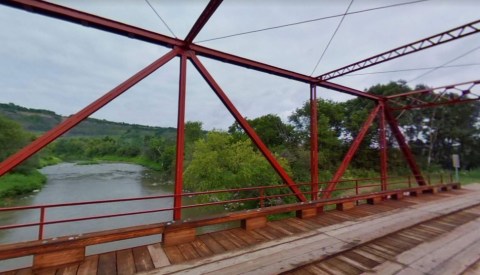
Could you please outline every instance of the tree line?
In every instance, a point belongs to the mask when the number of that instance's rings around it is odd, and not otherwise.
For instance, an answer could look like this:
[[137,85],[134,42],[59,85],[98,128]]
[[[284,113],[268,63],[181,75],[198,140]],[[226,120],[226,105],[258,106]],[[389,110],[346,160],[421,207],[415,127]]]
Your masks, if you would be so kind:
[[[277,184],[282,184],[280,179],[237,123],[232,124],[227,130],[217,130],[207,131],[203,129],[201,122],[186,122],[186,132],[184,166],[184,181],[186,190],[195,191]],[[420,166],[424,169],[430,170],[451,169],[451,153],[460,154],[463,169],[476,169],[480,164],[480,152],[475,149],[480,147],[480,129],[479,125],[480,107],[478,102],[456,106],[445,106],[416,110],[409,110],[400,116],[399,123]],[[99,137],[75,137],[61,138],[43,151],[45,156],[52,155],[64,160],[90,160],[94,159],[129,160],[151,167],[163,172],[166,180],[173,180],[176,148],[175,136],[161,136],[127,131],[120,135]],[[374,102],[365,99],[357,98],[343,102],[337,102],[321,99],[317,100],[317,125],[318,129],[320,181],[328,181],[340,164],[352,141],[358,133],[368,115],[374,107]],[[270,114],[247,120],[293,179],[298,182],[308,182],[310,178],[310,103],[306,102],[288,117],[288,121],[284,122],[278,115]],[[377,121],[375,121],[363,141],[344,177],[379,177],[379,134]],[[22,130],[15,126],[8,129],[0,125],[0,145],[3,159],[30,138],[25,133],[21,134],[22,138],[11,138]],[[387,137],[390,174],[404,174],[408,173],[403,157],[392,134],[387,130]],[[366,92],[378,95],[390,95],[413,90],[401,81],[372,86]],[[11,145],[14,139],[20,141],[15,146]],[[287,189],[273,192],[289,192]],[[418,85],[415,89],[424,88]]]

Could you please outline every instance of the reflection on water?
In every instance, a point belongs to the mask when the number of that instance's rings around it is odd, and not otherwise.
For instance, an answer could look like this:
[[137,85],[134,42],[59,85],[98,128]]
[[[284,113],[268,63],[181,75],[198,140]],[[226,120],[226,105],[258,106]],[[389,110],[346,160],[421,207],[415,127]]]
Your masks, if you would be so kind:
[[[174,186],[171,182],[167,183],[163,181],[161,174],[138,165],[119,163],[108,163],[89,165],[79,165],[72,163],[64,163],[43,168],[41,172],[47,176],[47,183],[41,191],[15,200],[12,206],[40,205],[88,201],[163,195],[172,194]],[[146,200],[50,208],[46,210],[46,221],[50,221],[79,218],[165,208],[171,208],[173,204],[172,198]],[[165,211],[154,213],[93,220],[45,225],[44,238],[84,233],[117,228],[168,221],[172,219],[172,211]],[[0,230],[0,244],[32,240],[38,238],[38,226],[25,228],[6,230]],[[30,223],[39,221],[39,210],[25,210],[12,212],[0,212],[0,225]],[[202,208],[190,208],[183,211],[184,219],[198,218],[225,211],[222,205]],[[184,205],[193,204],[193,198],[184,198]],[[232,224],[214,226],[214,229],[232,227]],[[204,228],[198,232],[205,232]],[[213,229],[207,227],[208,231]]]
[[[41,172],[47,176],[47,182],[43,189],[36,193],[15,199],[9,207],[17,206],[40,205],[113,199],[163,195],[172,194],[174,187],[172,182],[163,182],[161,174],[138,165],[119,163],[108,163],[89,165],[79,165],[72,163],[63,163],[43,168]],[[155,223],[172,220],[172,210],[154,213],[93,220],[45,225],[44,238],[78,234],[125,227],[136,225]],[[46,210],[46,221],[50,221],[79,218],[156,209],[170,208],[174,205],[172,198],[146,200],[50,208]],[[39,221],[40,209],[6,212],[0,212],[0,226],[14,224],[34,223]],[[6,230],[0,230],[0,244],[36,240],[38,236],[38,226]],[[87,248],[87,254],[93,254],[160,241],[160,236],[152,236],[141,239],[129,240]],[[200,208],[185,209],[182,213],[184,219],[198,218],[225,211],[223,205]],[[0,261],[0,271],[29,265],[28,260]],[[197,230],[199,233],[209,231],[238,226],[237,223],[221,224]],[[184,198],[183,205],[193,204],[193,198]]]
[[[171,194],[173,189],[173,185],[163,183],[159,174],[138,165],[118,163],[108,163],[92,165],[78,165],[71,163],[62,163],[62,164],[46,167],[41,170],[48,178],[47,183],[40,192],[19,199],[14,202],[14,206],[54,204],[60,203],[136,197]],[[53,208],[49,208],[46,213],[46,221],[85,217],[164,208],[170,207],[173,203],[171,198],[126,202],[111,203]],[[170,211],[132,216],[49,225],[45,226],[45,238],[103,230],[148,223],[153,223],[170,220],[172,215]],[[39,210],[7,212],[0,214],[0,224],[39,222]],[[8,243],[36,239],[38,232],[38,227],[10,230],[0,233],[0,243]]]

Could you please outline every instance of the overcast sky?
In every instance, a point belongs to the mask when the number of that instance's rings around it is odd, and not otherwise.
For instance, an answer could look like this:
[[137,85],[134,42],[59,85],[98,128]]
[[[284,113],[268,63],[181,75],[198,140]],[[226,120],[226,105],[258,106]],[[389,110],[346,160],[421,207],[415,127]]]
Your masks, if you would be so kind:
[[[167,52],[166,48],[0,5],[0,102],[52,110],[63,115],[73,114]],[[318,75],[384,51],[458,26],[479,19],[480,2],[475,0],[431,0],[424,2],[346,16],[342,24],[314,75]],[[205,46],[309,75],[341,19],[337,18],[201,43]],[[204,64],[244,116],[252,118],[271,113],[279,114],[284,120],[309,98],[309,86],[305,84],[203,58]],[[343,13],[350,4],[350,0],[298,1],[283,1],[225,0],[196,39],[200,41],[231,34]],[[176,58],[93,116],[102,119],[157,126],[176,126],[179,58]],[[145,1],[70,1],[53,2],[164,34],[172,35]],[[233,121],[230,115],[193,67],[189,64],[187,88],[187,120],[202,121],[206,129],[226,129]],[[480,46],[480,36],[478,34],[360,71],[362,73],[438,66]],[[178,38],[184,38],[208,1],[149,0]],[[480,49],[448,65],[475,64],[470,66],[441,69],[409,83],[412,87],[421,82],[432,87],[479,79]],[[340,77],[331,81],[362,90],[378,83],[414,79],[425,71],[403,72]],[[350,8],[350,12],[413,0],[355,0]],[[353,97],[336,92],[320,89],[319,96],[337,101],[343,101]]]

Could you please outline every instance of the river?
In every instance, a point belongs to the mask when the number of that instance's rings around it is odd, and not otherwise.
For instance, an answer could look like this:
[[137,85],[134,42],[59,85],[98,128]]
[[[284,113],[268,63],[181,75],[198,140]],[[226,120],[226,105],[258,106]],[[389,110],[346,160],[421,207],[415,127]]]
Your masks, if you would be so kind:
[[[47,182],[42,189],[35,193],[15,200],[11,206],[37,205],[112,199],[172,194],[174,188],[173,183],[167,183],[163,181],[161,175],[157,172],[138,165],[121,163],[107,163],[87,165],[80,165],[73,163],[62,163],[44,168],[40,171],[47,176]],[[44,238],[48,238],[131,226],[136,225],[170,221],[172,217],[172,211],[165,211],[156,213],[86,221],[48,225],[45,228]],[[54,208],[48,209],[46,213],[46,221],[84,217],[154,209],[169,208],[173,205],[172,198],[127,202]],[[38,227],[31,227],[0,231],[0,244],[10,243],[22,241],[35,240],[38,235]],[[0,212],[0,225],[39,222],[39,210],[24,210],[26,211]],[[152,236],[139,239],[112,243],[107,245],[95,246],[87,249],[87,254],[92,254],[120,248],[156,242],[160,240],[159,236]],[[217,213],[223,211],[222,207],[206,209],[189,209],[182,214],[184,218],[198,217],[210,213]],[[234,226],[230,224],[221,227],[229,227]],[[187,197],[183,203],[189,203]]]

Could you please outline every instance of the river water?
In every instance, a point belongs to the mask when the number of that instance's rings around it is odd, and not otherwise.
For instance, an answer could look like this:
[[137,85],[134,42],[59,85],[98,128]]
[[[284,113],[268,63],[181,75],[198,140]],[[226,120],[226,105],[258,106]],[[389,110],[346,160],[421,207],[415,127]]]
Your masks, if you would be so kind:
[[[43,189],[38,192],[15,200],[10,206],[37,205],[87,201],[162,195],[173,193],[173,183],[165,183],[159,173],[134,164],[116,163],[107,163],[88,165],[78,165],[74,163],[63,163],[42,168],[41,172],[47,176],[47,182]],[[86,221],[47,225],[45,227],[44,238],[63,236],[131,226],[172,220],[172,211],[165,211],[156,213]],[[126,202],[53,208],[49,208],[46,213],[46,221],[77,218],[108,214],[166,208],[173,207],[173,198],[160,199]],[[24,228],[0,231],[0,244],[34,240],[38,237],[38,226],[28,228]],[[0,225],[30,223],[39,221],[39,210],[23,210],[25,211],[0,212]],[[89,254],[125,247],[160,241],[159,235],[136,240],[90,248]],[[223,211],[223,206],[209,209],[189,209],[182,214],[184,218],[198,217]],[[190,198],[185,198],[184,203],[191,203]],[[225,225],[222,227],[230,227],[233,225]]]
[[[107,163],[87,165],[78,165],[74,163],[63,163],[46,167],[40,170],[47,178],[47,182],[41,190],[9,202],[9,207],[18,206],[40,205],[99,200],[165,195],[173,193],[174,185],[170,182],[165,182],[159,173],[138,165],[121,163]],[[44,232],[44,238],[48,238],[80,234],[124,227],[168,221],[172,220],[172,211],[164,211],[155,213],[94,220],[46,225]],[[173,198],[157,199],[125,202],[52,208],[46,210],[46,221],[80,218],[84,217],[167,208],[171,208],[173,204]],[[140,238],[87,247],[87,255],[100,253],[130,247],[159,242],[161,238],[160,234]],[[34,227],[0,230],[0,245],[4,244],[38,239],[38,225]],[[0,212],[0,225],[21,224],[38,222],[41,212],[37,209],[20,211]],[[197,218],[225,211],[222,205],[217,207],[185,209],[182,213],[183,219]],[[0,272],[32,265],[32,257],[24,257],[0,262]],[[199,233],[238,226],[237,222],[198,229]],[[183,205],[194,203],[192,198],[184,198]]]

